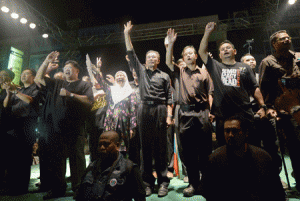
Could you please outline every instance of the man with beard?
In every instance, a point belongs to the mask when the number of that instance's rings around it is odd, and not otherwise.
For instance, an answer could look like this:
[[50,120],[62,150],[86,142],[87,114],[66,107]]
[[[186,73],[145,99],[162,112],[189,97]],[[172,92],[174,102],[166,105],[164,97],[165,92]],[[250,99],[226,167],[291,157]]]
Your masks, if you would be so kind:
[[[300,66],[299,59],[300,61],[300,52],[295,52],[290,50],[292,42],[288,33],[284,30],[280,30],[271,35],[270,40],[271,44],[275,51],[275,52],[263,59],[259,67],[259,83],[265,102],[268,107],[267,114],[271,117],[275,118],[279,116],[281,118],[277,125],[279,128],[283,129],[285,136],[286,144],[292,164],[294,175],[296,182],[296,189],[300,192],[300,165],[298,156],[300,151],[299,128],[299,122],[295,122],[295,115],[300,109],[296,110],[300,102],[299,98]],[[290,104],[292,100],[295,103]],[[285,86],[281,85],[285,82]],[[284,101],[284,97],[288,98]]]
[[203,195],[207,201],[228,200],[239,201],[237,200],[253,201],[266,200],[285,201],[285,193],[282,187],[278,173],[278,172],[272,163],[272,158],[267,152],[260,148],[247,143],[248,130],[249,126],[249,121],[239,116],[234,116],[224,120],[224,136],[226,141],[226,145],[220,147],[213,152],[209,157],[209,162],[206,174],[203,175],[203,183],[204,191]]
[[86,168],[86,164],[84,152],[84,123],[87,113],[90,109],[93,101],[93,95],[91,87],[88,83],[78,79],[80,68],[79,64],[75,61],[71,60],[67,61],[63,69],[65,80],[47,78],[45,75],[49,63],[55,61],[60,54],[56,51],[49,54],[39,69],[37,73],[35,81],[45,86],[45,88],[47,95],[43,111],[43,118],[42,118],[46,134],[46,138],[47,143],[44,148],[45,153],[44,159],[49,161],[48,165],[49,167],[49,181],[47,178],[47,182],[50,182],[50,191],[42,198],[47,199],[64,196],[67,187],[65,179],[66,167],[66,159],[69,157],[71,173],[72,190],[75,191],[76,187],[80,182],[80,180]]
[[128,201],[133,199],[136,201],[145,201],[145,192],[142,178],[141,177],[138,166],[128,159],[125,159],[119,151],[120,145],[120,139],[119,134],[115,131],[106,131],[100,135],[98,147],[98,158],[94,162],[90,164],[85,173],[77,193],[74,197],[75,200],[81,201],[104,200],[111,200]]

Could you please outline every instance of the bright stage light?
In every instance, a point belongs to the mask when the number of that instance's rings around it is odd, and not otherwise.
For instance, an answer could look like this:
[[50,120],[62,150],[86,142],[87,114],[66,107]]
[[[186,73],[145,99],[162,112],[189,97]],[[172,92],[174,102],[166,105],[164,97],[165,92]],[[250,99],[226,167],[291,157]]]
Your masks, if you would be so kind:
[[14,19],[18,19],[19,17],[19,15],[17,13],[13,12],[12,14],[11,12],[11,17]]
[[27,23],[27,19],[25,18],[21,18],[20,21],[22,24],[26,24]]
[[44,38],[48,38],[50,36],[46,33],[45,33],[41,36]]
[[29,26],[31,29],[35,29],[36,28],[36,24],[32,23],[31,22]]
[[291,5],[295,4],[296,0],[288,0],[288,3]]
[[9,8],[5,6],[2,6],[1,9],[3,12],[8,13],[9,12]]

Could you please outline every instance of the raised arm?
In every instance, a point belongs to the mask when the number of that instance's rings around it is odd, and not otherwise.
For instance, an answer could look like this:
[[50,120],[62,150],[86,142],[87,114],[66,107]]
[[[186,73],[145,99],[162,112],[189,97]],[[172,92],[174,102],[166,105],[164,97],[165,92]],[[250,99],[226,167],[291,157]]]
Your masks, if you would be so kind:
[[36,76],[34,80],[36,83],[41,84],[45,86],[46,85],[44,77],[45,77],[46,73],[48,73],[52,70],[54,70],[50,68],[48,69],[49,64],[55,60],[59,56],[59,52],[55,51],[54,51],[50,53],[46,58],[42,64],[37,72]]
[[130,21],[125,25],[124,26],[124,34],[125,40],[126,50],[128,51],[132,51],[133,49],[133,47],[131,39],[130,34],[132,30],[133,24],[132,26],[131,21]]
[[166,48],[166,64],[172,72],[173,70],[174,72],[174,65],[172,61],[173,54],[174,44],[177,38],[177,33],[175,33],[174,29],[169,28],[167,34],[167,38],[168,44]]
[[209,38],[211,34],[216,28],[216,23],[214,22],[209,22],[206,26],[204,34],[200,44],[199,50],[198,52],[201,58],[205,65],[206,64],[207,64],[208,57],[209,55],[208,48],[208,44]]

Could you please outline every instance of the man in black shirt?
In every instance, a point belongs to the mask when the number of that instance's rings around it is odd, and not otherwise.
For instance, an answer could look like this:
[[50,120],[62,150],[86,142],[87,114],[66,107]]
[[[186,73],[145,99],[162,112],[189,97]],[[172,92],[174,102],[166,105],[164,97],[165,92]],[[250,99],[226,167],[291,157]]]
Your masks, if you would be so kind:
[[[6,133],[7,130],[6,129],[9,124],[8,118],[5,115],[5,111],[3,107],[3,102],[6,97],[6,91],[7,90],[3,89],[3,85],[7,82],[11,83],[14,78],[14,73],[11,71],[7,69],[8,70],[2,70],[0,73],[0,87],[1,85],[0,94],[0,120],[1,130],[1,134]],[[9,137],[6,135],[1,135],[1,139],[0,150],[1,157],[3,161],[8,161],[8,154],[6,153],[11,147],[11,146],[7,144],[6,136]],[[5,189],[6,185],[4,179],[7,166],[4,164],[0,166],[0,190]]]
[[170,80],[169,75],[157,69],[157,67],[160,61],[160,56],[158,52],[151,50],[146,53],[146,64],[145,66],[140,63],[133,49],[133,46],[131,42],[130,33],[132,29],[132,25],[129,21],[125,26],[124,32],[127,54],[132,65],[136,72],[139,79],[139,85],[142,104],[138,111],[139,123],[138,123],[140,132],[142,139],[142,148],[144,164],[143,178],[146,188],[146,195],[148,196],[152,194],[153,187],[155,182],[155,178],[152,174],[152,157],[155,161],[155,168],[157,173],[159,189],[158,196],[162,197],[167,195],[168,191],[169,180],[167,176],[168,169],[167,154],[167,124],[170,125],[172,121],[172,107],[171,109],[172,100],[170,88]]
[[224,136],[226,141],[226,145],[220,147],[213,152],[209,157],[209,162],[206,174],[203,177],[203,183],[204,191],[203,196],[209,201],[229,200],[236,201],[242,200],[247,201],[261,201],[265,200],[280,201],[285,201],[285,193],[280,181],[277,169],[273,165],[271,156],[267,152],[260,148],[247,143],[247,137],[249,133],[248,127],[249,129],[250,122],[242,117],[237,115],[229,118],[224,121]]
[[44,77],[48,64],[56,59],[60,53],[56,52],[52,52],[47,57],[39,69],[35,81],[45,86],[48,93],[43,111],[43,118],[48,143],[47,154],[51,165],[50,169],[52,182],[51,183],[51,189],[44,197],[44,199],[48,199],[56,197],[60,197],[64,195],[66,190],[66,183],[65,179],[66,167],[66,158],[69,157],[70,161],[71,176],[72,190],[74,191],[79,183],[82,176],[86,168],[86,165],[84,153],[84,135],[83,130],[87,112],[90,110],[93,99],[93,95],[91,87],[88,83],[78,79],[78,76],[80,68],[77,62],[72,60],[65,62],[64,71],[65,80],[52,79]]
[[265,115],[266,106],[252,70],[248,65],[236,61],[234,56],[238,53],[230,41],[226,41],[222,42],[219,48],[219,56],[222,62],[221,63],[211,58],[208,54],[208,43],[211,33],[216,29],[216,25],[213,21],[206,25],[205,32],[200,44],[199,54],[207,69],[213,81],[214,87],[214,99],[213,103],[214,113],[216,117],[216,134],[218,142],[220,146],[225,144],[225,141],[223,133],[224,123],[224,119],[238,113],[240,113],[244,118],[252,120],[254,115],[251,108],[250,95],[256,99],[260,107],[257,113],[263,118]]
[[31,69],[25,69],[21,75],[21,81],[24,85],[24,87],[17,89],[15,85],[10,82],[6,82],[3,86],[6,91],[7,95],[3,103],[3,105],[7,110],[9,121],[9,127],[6,135],[8,136],[6,143],[10,145],[13,145],[18,148],[11,149],[5,153],[9,155],[9,161],[5,161],[8,165],[8,185],[7,183],[8,190],[8,194],[22,194],[27,192],[30,179],[30,175],[32,160],[32,147],[36,140],[35,131],[38,114],[38,88],[34,82],[34,78],[36,74],[35,70]]
[[138,166],[128,159],[125,159],[123,155],[119,152],[120,146],[120,139],[119,134],[115,131],[106,131],[100,135],[98,142],[98,149],[97,159],[89,165],[83,178],[80,186],[74,198],[75,200],[80,201],[105,200],[132,201],[133,198],[136,201],[145,201],[145,190]]

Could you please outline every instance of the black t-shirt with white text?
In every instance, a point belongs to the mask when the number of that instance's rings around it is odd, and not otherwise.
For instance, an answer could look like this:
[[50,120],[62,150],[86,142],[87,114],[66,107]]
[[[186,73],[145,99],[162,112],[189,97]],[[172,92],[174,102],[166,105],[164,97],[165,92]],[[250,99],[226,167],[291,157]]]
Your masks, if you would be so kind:
[[214,109],[213,113],[218,117],[224,118],[232,116],[238,113],[251,120],[253,116],[253,112],[251,108],[250,97],[254,92],[258,85],[256,81],[254,73],[248,65],[238,62],[233,65],[226,65],[208,57],[206,67],[213,81],[214,87],[214,99],[213,103],[214,105]]

